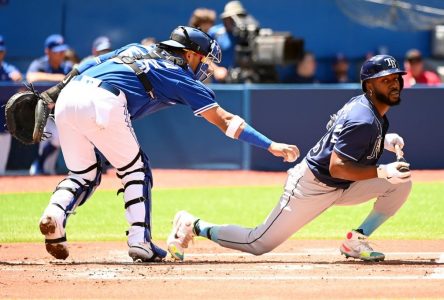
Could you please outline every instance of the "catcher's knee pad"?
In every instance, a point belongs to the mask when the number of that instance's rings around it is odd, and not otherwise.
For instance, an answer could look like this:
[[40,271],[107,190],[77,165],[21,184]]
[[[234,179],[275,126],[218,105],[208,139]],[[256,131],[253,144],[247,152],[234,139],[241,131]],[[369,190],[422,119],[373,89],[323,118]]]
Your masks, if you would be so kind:
[[151,241],[151,197],[152,175],[147,156],[140,150],[136,157],[126,166],[117,169],[117,177],[121,179],[123,188],[119,189],[117,194],[124,192],[124,198],[127,222],[131,225],[128,233],[128,244]]

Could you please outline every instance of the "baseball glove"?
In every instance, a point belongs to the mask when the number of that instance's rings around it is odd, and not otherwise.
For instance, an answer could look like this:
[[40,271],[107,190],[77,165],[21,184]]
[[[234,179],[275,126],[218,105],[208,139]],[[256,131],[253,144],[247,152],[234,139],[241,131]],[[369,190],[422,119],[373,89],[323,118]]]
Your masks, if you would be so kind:
[[7,103],[5,108],[6,122],[7,127],[12,136],[13,136],[24,144],[32,144],[39,143],[42,139],[47,137],[44,132],[44,130],[50,111],[48,105],[54,106],[61,91],[72,78],[79,74],[78,69],[74,69],[67,74],[63,80],[56,85],[39,94],[34,88],[32,84],[26,85],[29,91],[17,93],[10,98]]
[[44,136],[44,128],[48,119],[50,110],[49,110],[47,102],[43,100],[38,92],[31,85],[29,91],[21,92],[14,94],[8,101],[5,107],[5,111],[6,123],[8,130],[11,134],[13,136],[24,144],[32,144],[39,143]]

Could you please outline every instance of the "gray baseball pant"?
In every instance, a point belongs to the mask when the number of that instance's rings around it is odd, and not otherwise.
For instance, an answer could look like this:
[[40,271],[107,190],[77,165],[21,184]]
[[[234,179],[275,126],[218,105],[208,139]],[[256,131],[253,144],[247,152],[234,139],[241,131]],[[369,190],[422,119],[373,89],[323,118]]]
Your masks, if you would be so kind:
[[289,238],[296,232],[330,207],[334,205],[354,205],[366,202],[376,197],[373,210],[387,216],[393,216],[408,198],[412,185],[411,181],[399,184],[393,184],[384,179],[377,178],[354,182],[348,189],[340,189],[327,186],[316,179],[304,160],[293,168],[288,171],[288,177],[284,188],[284,192],[279,201],[263,223],[254,228],[246,228],[234,225],[225,225],[217,226],[217,243],[224,247],[238,250],[256,255],[260,255],[271,251]]

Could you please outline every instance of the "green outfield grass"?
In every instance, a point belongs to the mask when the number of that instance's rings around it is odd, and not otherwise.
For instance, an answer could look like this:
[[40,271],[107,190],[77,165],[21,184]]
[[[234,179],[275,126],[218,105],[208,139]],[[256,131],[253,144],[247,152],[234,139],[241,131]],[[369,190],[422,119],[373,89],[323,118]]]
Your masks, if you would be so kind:
[[[171,221],[176,211],[184,209],[210,222],[236,224],[253,227],[263,221],[279,199],[282,188],[277,186],[267,187],[195,188],[191,189],[154,189],[153,194],[153,229],[154,239],[165,239],[171,227]],[[408,201],[395,216],[388,221],[372,236],[376,239],[444,239],[444,183],[415,183]],[[125,240],[126,221],[124,215],[123,199],[121,195],[117,197],[114,192],[97,191],[85,205],[77,209],[77,213],[69,218],[67,228],[68,241],[96,241]],[[38,220],[48,202],[51,193],[28,193],[26,194],[0,194],[0,242],[31,242],[42,241],[38,226]],[[373,201],[361,205],[348,207],[333,207],[295,234],[292,238],[309,239],[342,239],[346,231],[359,225],[371,209]]]

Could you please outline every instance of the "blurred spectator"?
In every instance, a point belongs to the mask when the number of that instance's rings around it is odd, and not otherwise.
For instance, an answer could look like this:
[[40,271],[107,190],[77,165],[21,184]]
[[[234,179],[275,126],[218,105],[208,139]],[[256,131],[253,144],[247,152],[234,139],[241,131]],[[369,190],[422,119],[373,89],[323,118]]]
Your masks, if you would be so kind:
[[[58,82],[63,80],[66,74],[72,70],[73,64],[69,61],[65,61],[65,54],[69,47],[65,44],[63,36],[57,34],[53,34],[48,37],[45,42],[45,56],[37,59],[32,62],[28,69],[26,77],[29,82],[47,81],[54,82]],[[60,148],[58,134],[54,120],[49,118],[44,131],[49,133],[49,138],[43,141],[39,145],[38,156],[33,162],[29,171],[30,175],[34,175],[55,174],[56,164]]]
[[69,49],[65,51],[65,61],[68,61],[72,63],[74,68],[76,66],[80,63],[80,59],[77,53],[74,49],[70,48]]
[[69,47],[65,44],[64,39],[60,34],[53,34],[48,37],[45,42],[45,56],[44,56],[33,61],[30,65],[27,71],[26,78],[28,82],[46,81],[57,82],[61,81],[65,76],[68,73],[72,70],[72,63],[65,61],[65,53]]
[[17,82],[22,80],[22,75],[20,71],[14,66],[4,61],[4,59],[6,55],[6,51],[5,42],[3,36],[0,35],[0,81],[13,81]]
[[214,27],[216,17],[216,13],[214,10],[205,8],[198,8],[194,10],[192,15],[189,21],[189,26],[197,28],[200,28],[202,31],[207,32],[213,25]]
[[238,16],[246,16],[247,12],[239,1],[230,1],[225,5],[223,13],[220,16],[223,21],[223,24],[218,24],[212,27],[208,30],[208,34],[217,41],[221,48],[222,52],[222,61],[219,66],[214,66],[214,78],[218,81],[224,81],[228,75],[228,69],[235,67],[235,51],[236,39],[233,33],[235,26],[234,18]]
[[110,40],[107,36],[99,36],[93,41],[91,51],[91,55],[88,56],[82,59],[81,63],[87,60],[112,51],[112,44]]
[[92,52],[93,56],[98,56],[109,52],[112,51],[112,45],[110,39],[106,36],[101,36],[97,38],[96,38],[93,43]]
[[404,87],[411,87],[417,84],[434,85],[440,85],[441,81],[438,75],[431,71],[426,70],[424,66],[424,62],[420,51],[416,49],[411,49],[406,53],[404,61],[404,66],[407,73],[404,77]]
[[347,83],[351,82],[350,78],[349,77],[349,71],[350,65],[348,59],[342,54],[338,54],[336,57],[334,62],[332,66],[333,72],[334,77],[332,83]]
[[147,36],[149,37],[147,37],[143,39],[142,39],[140,43],[145,46],[150,46],[154,44],[156,44],[157,40],[153,37]]
[[315,55],[312,52],[306,51],[301,59],[296,65],[293,73],[289,74],[288,76],[284,78],[283,82],[288,83],[319,83],[319,81],[316,77],[317,64]]
[[[5,172],[11,146],[11,135],[7,131],[5,127],[5,119],[4,104],[6,101],[6,99],[0,99],[0,150],[0,175],[3,175]],[[14,81],[16,82],[22,80],[22,75],[18,69],[14,66],[4,61],[6,50],[4,38],[0,34],[0,81]]]

